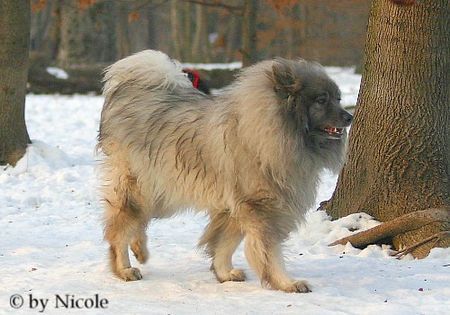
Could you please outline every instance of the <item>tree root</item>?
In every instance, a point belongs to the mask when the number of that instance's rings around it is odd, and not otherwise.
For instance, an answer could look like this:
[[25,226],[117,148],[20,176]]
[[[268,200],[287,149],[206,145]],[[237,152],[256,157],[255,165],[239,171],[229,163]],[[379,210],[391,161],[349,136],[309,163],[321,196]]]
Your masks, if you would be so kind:
[[406,255],[410,253],[420,246],[427,244],[429,242],[433,242],[431,248],[435,247],[441,240],[445,239],[450,236],[450,231],[441,231],[425,239],[418,242],[399,251],[392,254],[392,256],[394,256],[398,259],[400,259]]
[[[368,230],[357,233],[340,239],[328,245],[330,246],[334,246],[339,244],[344,245],[349,242],[356,248],[363,248],[368,245],[376,243],[381,240],[390,239],[397,235],[410,231],[418,229],[426,225],[438,222],[450,222],[450,207],[441,207],[439,208],[432,208],[408,213],[389,221],[383,223]],[[450,231],[442,231],[444,232],[437,233],[426,239],[418,242],[397,253],[401,257],[412,251],[418,247],[434,240],[433,247],[439,241],[449,236]]]

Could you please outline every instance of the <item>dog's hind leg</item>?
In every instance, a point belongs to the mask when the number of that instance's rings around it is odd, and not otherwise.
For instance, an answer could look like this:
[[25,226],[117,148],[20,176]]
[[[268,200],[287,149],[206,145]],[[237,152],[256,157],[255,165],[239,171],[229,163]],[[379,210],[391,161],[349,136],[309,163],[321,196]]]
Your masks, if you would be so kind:
[[[140,250],[139,255],[142,252],[145,228],[147,218],[144,214],[139,203],[136,185],[136,179],[129,174],[127,167],[123,167],[119,170],[115,168],[109,175],[108,185],[104,187],[104,196],[106,209],[105,214],[105,227],[104,231],[105,239],[110,243],[110,263],[112,271],[120,278],[126,281],[140,280],[142,277],[139,269],[131,267],[128,251],[129,244],[134,240],[138,242],[140,246]],[[145,256],[141,255],[143,261]]]
[[219,282],[232,281],[245,281],[245,274],[242,270],[233,268],[232,261],[232,256],[241,241],[243,236],[240,228],[235,219],[230,216],[228,211],[222,211],[220,212],[213,212],[211,215],[211,220],[204,232],[203,236],[199,242],[199,246],[205,246],[206,252],[212,259],[211,269]]
[[136,213],[135,213],[130,209],[122,207],[120,208],[111,207],[108,211],[108,216],[105,223],[105,239],[110,243],[110,263],[112,271],[123,280],[128,281],[138,280],[142,278],[140,271],[136,268],[132,268],[129,258],[128,247],[131,240],[139,228],[139,220]]
[[305,281],[298,281],[290,278],[285,270],[281,250],[281,243],[287,236],[289,232],[291,222],[284,221],[280,218],[277,218],[277,211],[273,211],[268,212],[265,206],[260,207],[252,205],[242,205],[238,216],[243,228],[245,232],[245,255],[250,265],[257,273],[263,285],[268,285],[273,289],[291,292],[305,293],[311,291],[308,285]]

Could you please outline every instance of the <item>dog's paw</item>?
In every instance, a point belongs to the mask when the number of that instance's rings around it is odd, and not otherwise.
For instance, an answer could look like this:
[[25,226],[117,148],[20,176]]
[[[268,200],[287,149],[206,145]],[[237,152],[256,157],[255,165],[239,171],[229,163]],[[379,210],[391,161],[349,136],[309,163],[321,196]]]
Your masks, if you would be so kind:
[[246,276],[243,270],[239,269],[231,269],[230,271],[218,273],[213,267],[212,269],[218,281],[222,283],[225,282],[230,281],[234,281],[238,282],[245,281],[246,277]]
[[118,272],[118,276],[122,279],[126,281],[132,281],[141,280],[142,278],[142,276],[139,269],[137,268],[129,267],[131,268],[126,268],[119,271]]
[[282,290],[286,292],[293,293],[307,293],[312,292],[309,285],[306,281],[295,281],[291,283],[291,284],[284,288]]
[[147,261],[149,257],[149,253],[147,249],[148,248],[136,248],[132,246],[131,248],[134,255],[137,261],[141,264],[145,264]]
[[241,269],[233,269],[229,272],[230,278],[229,282],[230,281],[238,281],[236,282],[244,281],[246,280],[246,276],[243,270]]

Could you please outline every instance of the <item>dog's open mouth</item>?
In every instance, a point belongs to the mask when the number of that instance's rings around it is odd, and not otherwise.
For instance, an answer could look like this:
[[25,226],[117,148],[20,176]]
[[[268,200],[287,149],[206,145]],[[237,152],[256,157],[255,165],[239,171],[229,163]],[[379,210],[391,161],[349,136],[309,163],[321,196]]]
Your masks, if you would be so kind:
[[333,138],[340,139],[343,134],[344,128],[332,127],[327,127],[323,128],[323,131],[327,133],[331,138]]

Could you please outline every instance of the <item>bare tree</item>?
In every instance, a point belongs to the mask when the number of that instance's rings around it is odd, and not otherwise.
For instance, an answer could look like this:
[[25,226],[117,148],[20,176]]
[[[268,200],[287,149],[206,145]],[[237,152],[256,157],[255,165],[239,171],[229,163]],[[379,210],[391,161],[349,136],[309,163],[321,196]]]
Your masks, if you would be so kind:
[[123,58],[131,54],[131,46],[129,34],[129,25],[128,20],[129,8],[127,3],[123,1],[115,2],[115,10],[116,20],[117,20],[115,29],[116,33],[116,41],[117,59]]
[[180,31],[181,29],[179,25],[180,21],[180,13],[181,13],[178,7],[179,4],[177,0],[171,0],[170,5],[170,14],[171,32],[171,36],[172,46],[174,50],[174,57],[178,59],[182,59],[181,42],[181,36]]
[[84,38],[86,27],[86,22],[87,20],[77,6],[77,2],[73,0],[61,0],[60,5],[61,5],[60,10],[61,18],[59,28],[60,26],[60,40],[57,58],[58,65],[65,66],[72,64],[81,62],[85,57],[85,47]]
[[244,67],[253,64],[257,61],[257,46],[256,21],[258,6],[258,0],[245,0],[244,5],[243,13],[242,34],[242,47],[241,51],[242,55],[242,62]]
[[191,14],[192,6],[190,2],[185,2],[183,8],[184,17],[183,24],[184,50],[184,54],[183,54],[186,61],[188,61],[192,60],[192,25],[192,21]]
[[26,128],[24,114],[28,64],[28,59],[30,28],[30,4],[29,0],[2,0],[0,3],[0,165],[10,164],[15,165],[20,158],[24,155],[27,145],[30,141]]
[[207,11],[207,7],[203,5],[196,5],[195,33],[193,38],[192,49],[192,55],[193,61],[198,62],[203,60],[207,63],[209,61],[210,53],[208,35],[208,26]]
[[[339,177],[337,187],[331,200],[323,205],[333,218],[342,217],[352,213],[365,212],[384,222],[390,222],[384,232],[378,235],[377,239],[390,238],[396,249],[408,248],[417,257],[425,257],[433,246],[449,246],[450,214],[450,22],[450,8],[448,0],[394,1],[374,0],[371,8],[365,52],[366,60],[354,122],[350,134],[349,153],[348,160]],[[397,228],[409,226],[406,230]]]

